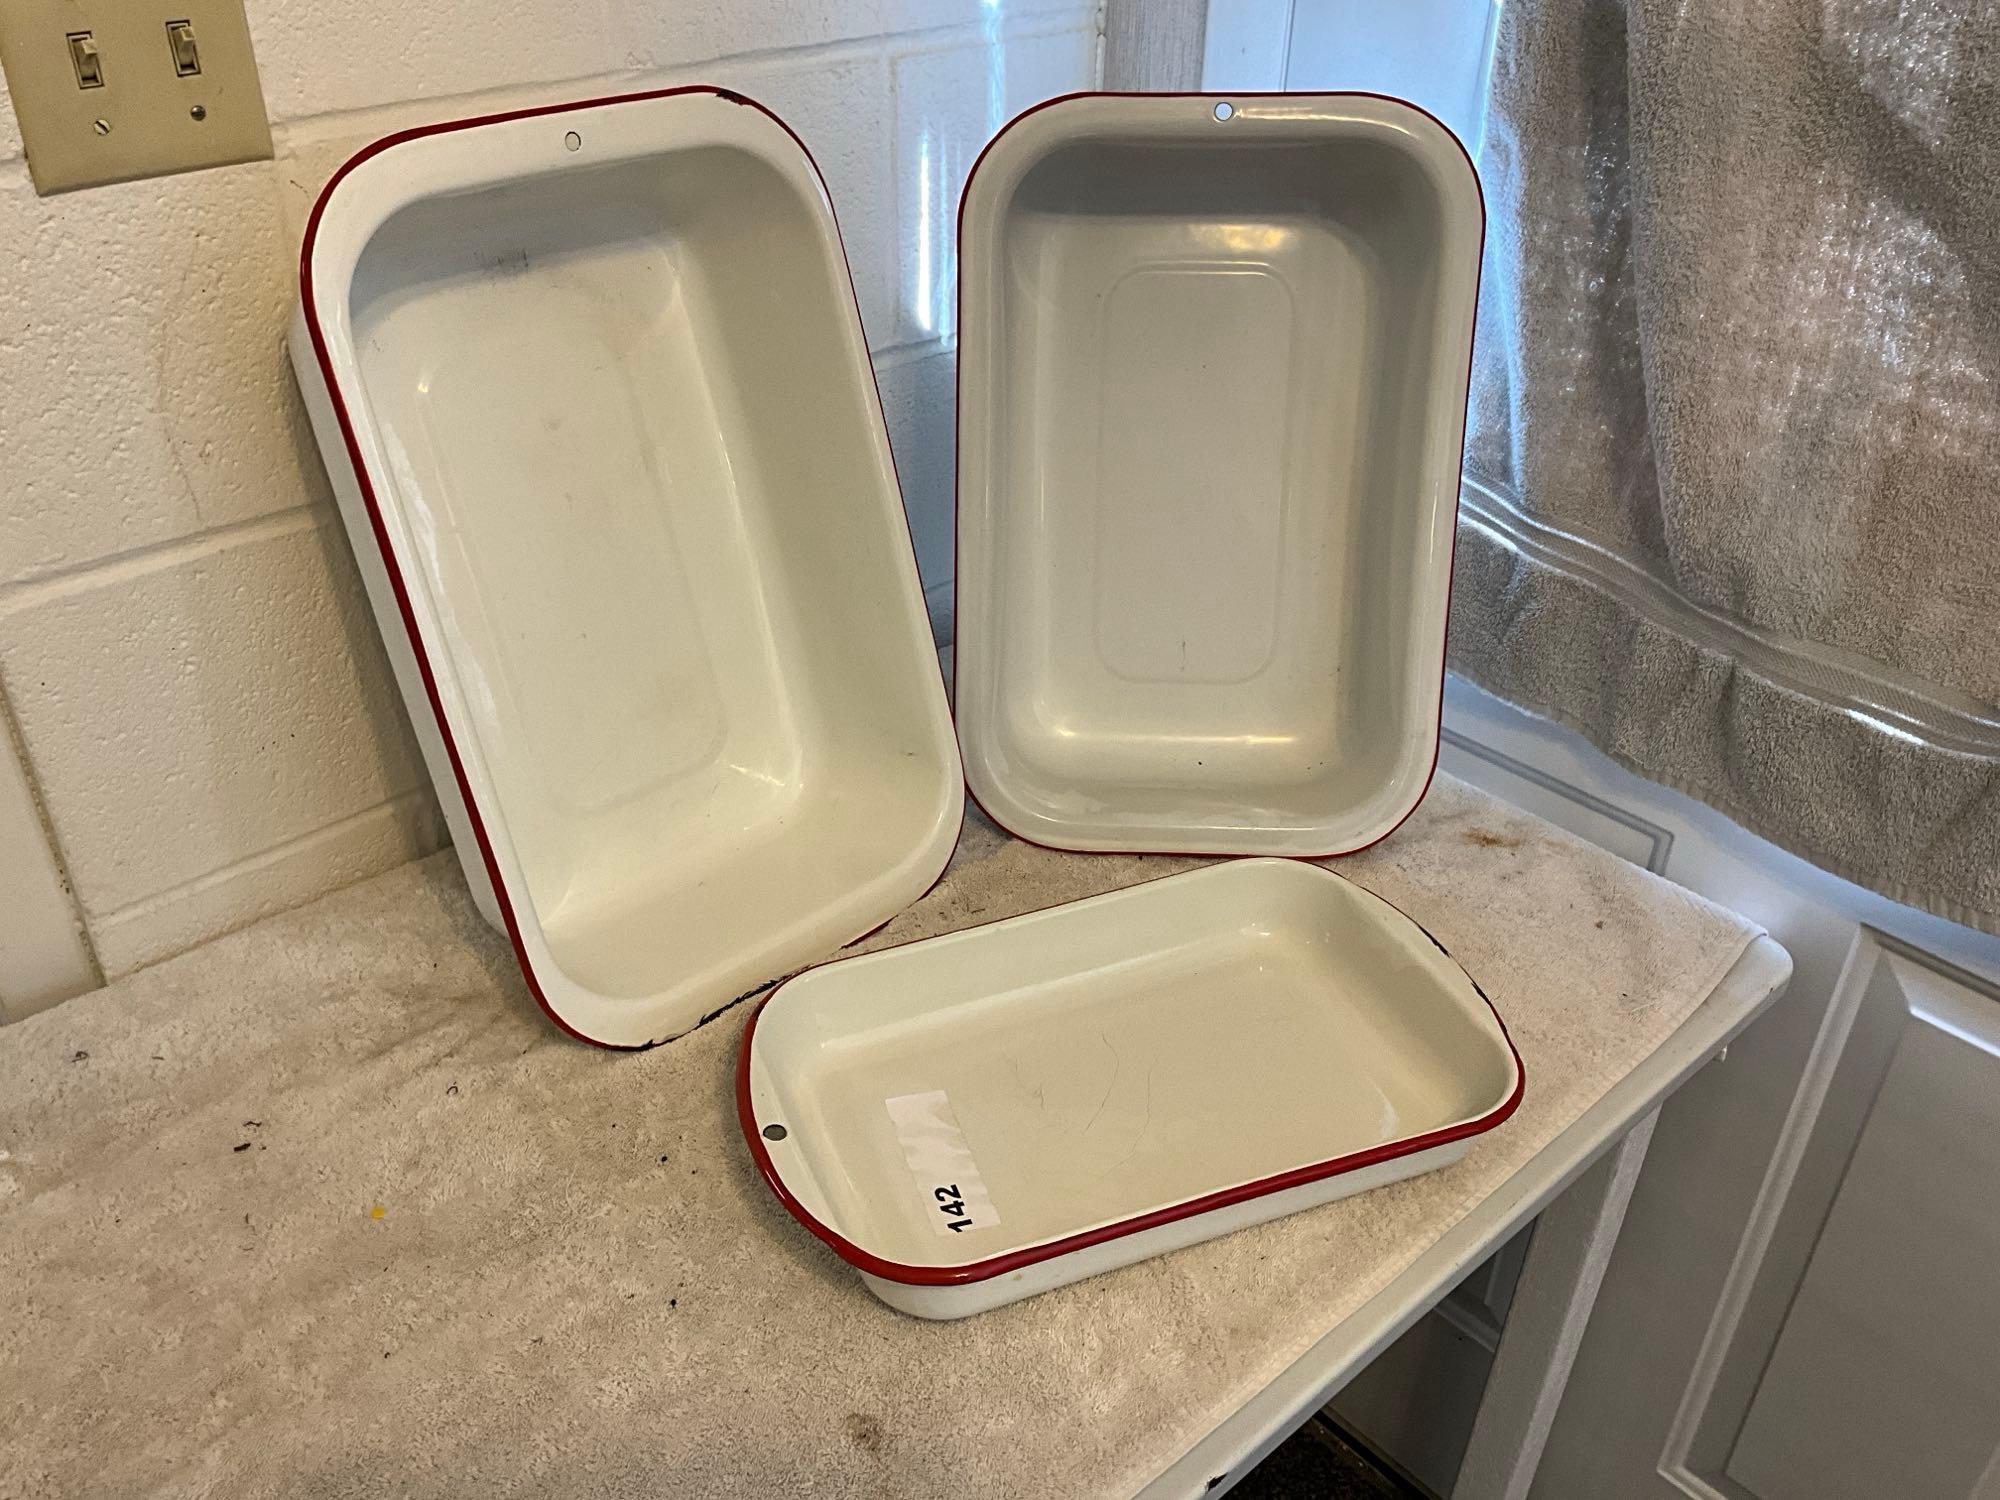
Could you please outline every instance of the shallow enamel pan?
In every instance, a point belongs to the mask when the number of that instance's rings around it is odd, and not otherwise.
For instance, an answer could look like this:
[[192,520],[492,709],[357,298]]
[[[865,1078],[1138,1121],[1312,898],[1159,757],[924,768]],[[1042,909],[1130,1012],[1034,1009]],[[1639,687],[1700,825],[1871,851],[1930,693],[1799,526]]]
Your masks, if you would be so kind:
[[680,1033],[739,994],[878,925],[925,890],[946,863],[961,819],[959,763],[849,275],[825,189],[802,146],[774,115],[736,95],[688,88],[459,122],[391,135],[349,160],[320,196],[305,236],[292,353],[356,554],[467,874],[488,918],[508,931],[531,989],[560,1025],[601,1044],[641,1045]]
[[959,933],[818,967],[781,985],[753,1018],[740,1055],[738,1098],[742,1129],[765,1179],[794,1217],[856,1267],[882,1300],[920,1317],[963,1317],[1156,1254],[1451,1163],[1519,1104],[1523,1071],[1496,1013],[1470,978],[1420,927],[1381,899],[1315,865],[1263,858],[1224,864]]
[[1384,837],[1419,803],[1436,761],[1452,546],[1484,212],[1474,168],[1452,133],[1419,108],[1373,95],[1080,95],[1036,107],[1002,130],[974,167],[961,206],[956,713],[969,790],[996,820],[1021,837],[1067,849],[1303,855],[1346,852]]

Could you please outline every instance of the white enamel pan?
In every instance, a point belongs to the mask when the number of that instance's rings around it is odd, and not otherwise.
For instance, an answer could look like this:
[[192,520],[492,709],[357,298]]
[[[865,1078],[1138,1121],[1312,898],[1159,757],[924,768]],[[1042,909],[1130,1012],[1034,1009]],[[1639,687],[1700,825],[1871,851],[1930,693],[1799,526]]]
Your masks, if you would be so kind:
[[1457,139],[1422,109],[1380,96],[1077,95],[1036,107],[1002,130],[975,165],[961,203],[956,713],[969,790],[997,821],[1022,838],[1069,849],[1327,856],[1378,841],[1415,809],[1434,770],[1444,674],[1444,638],[1484,210],[1475,171]]
[[762,1175],[789,1212],[851,1264],[884,1302],[924,1318],[959,1318],[1256,1223],[1449,1164],[1518,1107],[1524,1071],[1496,1013],[1470,977],[1414,922],[1378,897],[1317,866],[1278,858],[1226,863],[959,933],[825,965],[780,984],[752,1019],[739,1059],[740,1125]]
[[774,115],[738,95],[693,87],[406,130],[367,147],[333,176],[305,232],[292,354],[366,585],[468,878],[487,918],[508,932],[531,990],[560,1026],[605,1045],[640,1046],[683,1032],[738,995],[877,926],[927,889],[945,865],[961,820],[960,768],[852,286],[824,185],[801,144]]

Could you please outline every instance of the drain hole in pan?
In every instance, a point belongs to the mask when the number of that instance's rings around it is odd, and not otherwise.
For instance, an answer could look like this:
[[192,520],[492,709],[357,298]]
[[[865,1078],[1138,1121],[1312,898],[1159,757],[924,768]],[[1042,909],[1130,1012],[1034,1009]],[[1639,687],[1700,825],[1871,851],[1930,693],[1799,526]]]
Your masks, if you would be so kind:
[[773,1141],[781,1141],[787,1138],[788,1132],[784,1125],[777,1123],[771,1123],[762,1128],[762,1135],[767,1139]]
[[1220,122],[1225,122],[1231,119],[1235,113],[1234,106],[1227,101],[1222,101],[1215,104],[1213,111],[1214,118]]

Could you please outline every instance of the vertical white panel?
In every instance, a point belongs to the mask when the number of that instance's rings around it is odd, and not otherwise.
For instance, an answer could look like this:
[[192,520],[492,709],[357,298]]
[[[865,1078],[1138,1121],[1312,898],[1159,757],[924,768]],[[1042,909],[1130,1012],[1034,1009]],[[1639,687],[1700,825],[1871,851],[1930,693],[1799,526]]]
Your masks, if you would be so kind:
[[1285,63],[1292,22],[1293,0],[1209,0],[1204,47],[1203,88],[1209,91],[1277,91],[1285,88]]
[[1403,0],[1388,6],[1377,0],[1298,0],[1293,8],[1284,87],[1292,90],[1363,89],[1406,98],[1437,114],[1477,156],[1483,131],[1487,81],[1500,0]]
[[1741,1352],[1761,1369],[1724,1472],[1757,1500],[1867,1500],[1890,1494],[1969,1498],[1984,1480],[2000,1437],[2000,996],[1893,949],[1883,959],[1890,983],[1870,990],[1902,1011],[1885,1068],[1865,1068],[1835,1085],[1866,1096],[1866,1113],[1802,1273],[1790,1286],[1782,1327],[1766,1360],[1760,1345]]
[[1658,1117],[1656,1112],[1637,1123],[1613,1151],[1580,1178],[1538,1218],[1517,1291],[1455,1480],[1446,1487],[1454,1500],[1526,1500],[1639,1175]]

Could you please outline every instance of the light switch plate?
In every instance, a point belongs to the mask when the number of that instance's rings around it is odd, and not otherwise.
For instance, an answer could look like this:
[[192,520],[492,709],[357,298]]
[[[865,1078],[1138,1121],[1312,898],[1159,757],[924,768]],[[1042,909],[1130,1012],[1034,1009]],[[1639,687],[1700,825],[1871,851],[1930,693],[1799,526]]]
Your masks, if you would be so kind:
[[[34,184],[40,194],[271,157],[271,139],[242,0],[0,0],[0,53]],[[93,59],[98,85],[85,86],[81,75]]]

